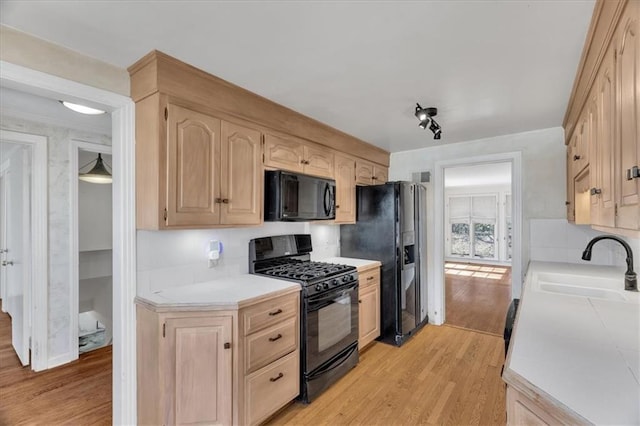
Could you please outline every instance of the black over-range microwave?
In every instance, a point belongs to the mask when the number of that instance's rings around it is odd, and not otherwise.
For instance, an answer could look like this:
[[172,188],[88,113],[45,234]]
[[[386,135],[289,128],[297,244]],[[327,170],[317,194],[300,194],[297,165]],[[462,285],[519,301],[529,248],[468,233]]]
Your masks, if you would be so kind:
[[303,221],[335,219],[335,181],[301,174],[282,171],[265,171],[264,215],[265,221]]

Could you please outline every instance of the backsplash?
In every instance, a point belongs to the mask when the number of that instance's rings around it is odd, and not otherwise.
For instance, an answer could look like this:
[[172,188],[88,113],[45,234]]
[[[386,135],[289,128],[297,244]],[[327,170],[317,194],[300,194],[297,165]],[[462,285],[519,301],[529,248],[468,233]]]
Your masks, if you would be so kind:
[[[530,260],[576,263],[625,266],[625,252],[621,245],[612,241],[600,241],[593,248],[592,260],[589,262],[581,260],[582,252],[592,238],[605,233],[591,229],[589,226],[569,224],[565,219],[530,219]],[[634,265],[640,265],[640,239],[624,238],[634,250]]]
[[[137,242],[138,296],[168,288],[213,280],[248,272],[248,244],[250,239],[266,236],[286,234],[307,233],[312,235],[313,252],[311,258],[316,259],[337,256],[339,252],[338,238],[340,226],[308,223],[286,222],[269,222],[259,227],[216,229],[206,230],[137,231]],[[223,251],[217,266],[208,269],[207,246],[210,240],[220,240],[223,245]]]

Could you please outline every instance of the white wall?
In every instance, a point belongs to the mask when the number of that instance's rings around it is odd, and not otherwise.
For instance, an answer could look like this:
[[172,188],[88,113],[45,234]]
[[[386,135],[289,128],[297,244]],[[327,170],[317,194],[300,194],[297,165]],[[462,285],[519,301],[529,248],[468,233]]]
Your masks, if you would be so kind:
[[49,365],[67,361],[73,346],[77,346],[77,342],[72,342],[71,320],[70,316],[72,311],[78,309],[70,307],[70,295],[71,291],[70,272],[71,257],[69,240],[71,215],[70,196],[70,145],[72,140],[80,140],[109,146],[112,142],[109,136],[65,128],[63,123],[59,126],[38,123],[2,115],[0,119],[0,127],[8,130],[48,136],[48,157],[49,249],[49,310],[48,314],[49,320]]
[[[436,162],[492,154],[512,152],[520,152],[522,156],[522,264],[524,273],[530,259],[539,259],[540,247],[557,244],[558,235],[581,234],[596,236],[602,233],[567,223],[565,207],[566,177],[564,130],[560,127],[483,139],[391,154],[390,169],[390,180],[411,180],[413,172],[431,171],[433,176]],[[566,231],[557,235],[546,233],[538,235],[540,222],[532,222],[540,219],[551,219],[565,223],[561,227]],[[624,259],[615,243],[603,243],[602,244],[610,253],[601,254],[611,264],[618,264],[620,258]],[[429,210],[443,207],[441,199],[436,206],[433,196],[434,191],[429,191]],[[639,239],[626,239],[634,248],[636,263],[640,247]],[[432,213],[427,223],[429,235],[434,235],[436,231]],[[580,257],[576,258],[567,251],[566,255],[556,260],[581,262]],[[434,258],[429,258],[429,282],[433,283]],[[574,245],[584,241],[586,237],[575,239],[570,249],[565,243],[564,250],[575,250]],[[428,251],[433,254],[433,237],[429,241]],[[558,222],[548,222],[549,226],[554,227]],[[514,297],[520,293],[514,289]],[[431,186],[438,183],[431,181]],[[547,240],[553,237],[553,241]]]
[[[208,281],[244,273],[248,273],[248,244],[250,239],[259,237],[285,234],[308,233],[312,234],[313,258],[317,259],[338,255],[338,243],[339,227],[335,225],[319,225],[307,223],[283,222],[266,222],[264,225],[257,227],[218,229],[207,230],[137,231],[138,295],[143,295],[167,288]],[[220,240],[223,245],[222,255],[217,266],[209,269],[206,254],[209,240]]]

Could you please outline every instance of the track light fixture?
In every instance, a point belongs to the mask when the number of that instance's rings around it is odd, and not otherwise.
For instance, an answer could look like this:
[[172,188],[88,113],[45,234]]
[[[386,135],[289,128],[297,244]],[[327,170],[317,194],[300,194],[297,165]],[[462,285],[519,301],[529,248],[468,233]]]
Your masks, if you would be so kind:
[[434,134],[434,140],[440,140],[442,132],[441,126],[432,118],[437,115],[437,108],[433,107],[423,108],[417,102],[415,110],[415,114],[416,118],[420,121],[419,126],[420,128],[425,129],[428,127]]

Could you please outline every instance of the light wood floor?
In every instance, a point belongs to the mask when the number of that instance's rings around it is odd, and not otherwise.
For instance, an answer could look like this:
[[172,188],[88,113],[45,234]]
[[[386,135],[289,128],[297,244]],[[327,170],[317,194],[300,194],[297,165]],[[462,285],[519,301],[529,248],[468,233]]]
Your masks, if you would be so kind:
[[503,340],[498,337],[453,327],[427,325],[400,348],[376,342],[362,353],[358,366],[307,406],[297,402],[289,406],[269,421],[271,425],[504,425],[506,421],[504,385],[500,377],[504,357]]
[[8,314],[0,312],[0,425],[110,425],[112,421],[112,355],[111,346],[82,354],[79,360],[63,366],[37,373],[33,372],[29,367],[22,367],[11,345],[11,321]]
[[445,279],[446,291],[445,295],[446,323],[450,325],[481,331],[501,336],[503,333],[505,316],[511,301],[511,268],[507,266],[498,266],[451,262],[445,262]]
[[[422,424],[463,425],[504,425],[506,420],[504,384],[499,376],[504,357],[502,338],[453,327],[427,325],[400,348],[376,342],[363,352],[358,366],[308,406],[292,403],[269,422],[274,425],[418,425]],[[6,314],[0,314],[0,425],[65,425],[111,424],[111,346],[82,355],[79,361],[40,373],[34,373],[28,368],[22,368],[10,345],[10,320]]]

